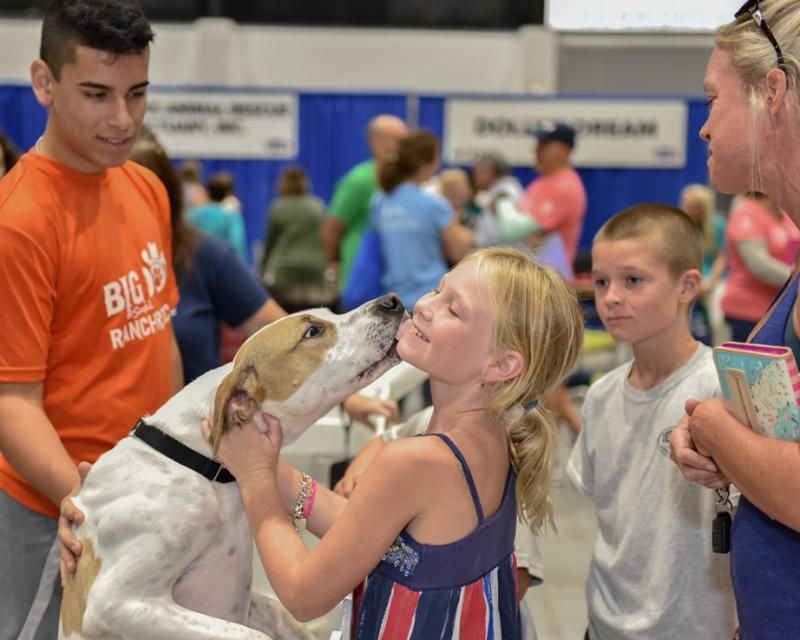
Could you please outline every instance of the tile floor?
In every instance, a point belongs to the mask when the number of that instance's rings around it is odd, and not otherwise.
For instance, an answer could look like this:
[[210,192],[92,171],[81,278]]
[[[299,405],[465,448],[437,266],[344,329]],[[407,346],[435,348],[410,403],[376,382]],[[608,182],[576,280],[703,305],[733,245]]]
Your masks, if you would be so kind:
[[554,490],[555,519],[557,531],[548,531],[539,542],[544,564],[544,582],[527,593],[525,599],[533,614],[538,640],[582,640],[587,626],[587,619],[584,590],[592,549],[597,531],[596,519],[591,501],[576,491],[563,470],[569,455],[571,438],[562,432],[562,442],[559,460],[559,472]]

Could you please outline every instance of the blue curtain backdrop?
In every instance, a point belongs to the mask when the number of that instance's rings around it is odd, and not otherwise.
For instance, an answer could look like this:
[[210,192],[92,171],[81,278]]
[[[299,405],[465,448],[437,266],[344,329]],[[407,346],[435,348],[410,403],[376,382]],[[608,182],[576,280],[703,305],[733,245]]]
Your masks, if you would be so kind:
[[[378,113],[391,113],[403,118],[407,116],[407,95],[382,94],[378,95],[299,92],[299,154],[295,161],[203,159],[205,177],[218,170],[227,170],[233,174],[239,196],[242,201],[249,244],[262,239],[267,208],[275,193],[275,181],[282,168],[289,164],[297,163],[303,166],[311,179],[314,192],[328,202],[336,182],[349,168],[369,156],[364,133],[369,119]],[[654,201],[677,203],[681,188],[691,182],[706,183],[706,146],[697,136],[708,109],[701,98],[688,99],[687,165],[680,169],[580,169],[588,194],[588,211],[581,243],[581,248],[589,248],[593,236],[605,220],[616,212],[637,202]],[[36,102],[28,85],[2,85],[0,89],[0,127],[23,149],[31,148],[44,129],[46,115]],[[431,130],[441,136],[444,129],[444,96],[424,96],[418,102],[418,125]],[[526,185],[535,175],[531,168],[519,167],[513,172]]]

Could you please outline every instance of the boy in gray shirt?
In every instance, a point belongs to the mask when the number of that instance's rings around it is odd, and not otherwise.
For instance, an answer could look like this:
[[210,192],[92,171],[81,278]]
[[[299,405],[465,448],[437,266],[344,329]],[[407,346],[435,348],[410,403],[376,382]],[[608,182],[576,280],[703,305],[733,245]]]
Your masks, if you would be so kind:
[[615,340],[632,344],[634,359],[607,374],[590,388],[583,407],[584,427],[571,454],[567,472],[577,489],[594,500],[599,526],[586,591],[589,616],[588,637],[592,640],[654,640],[730,638],[736,626],[728,557],[712,552],[711,528],[715,513],[715,493],[685,481],[670,459],[665,432],[682,418],[687,397],[707,398],[720,393],[710,349],[692,339],[687,315],[701,283],[702,235],[683,212],[667,205],[647,204],[627,208],[607,222],[595,237],[592,252],[592,270],[598,314]]

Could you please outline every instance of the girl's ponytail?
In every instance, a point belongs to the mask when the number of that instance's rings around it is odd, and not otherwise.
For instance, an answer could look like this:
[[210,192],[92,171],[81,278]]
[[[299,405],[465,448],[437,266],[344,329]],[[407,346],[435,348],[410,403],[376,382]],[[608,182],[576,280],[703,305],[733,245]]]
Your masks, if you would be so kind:
[[528,254],[515,249],[495,247],[479,250],[464,259],[477,261],[478,271],[487,279],[495,316],[495,347],[516,351],[524,358],[524,370],[515,378],[493,385],[486,408],[507,430],[517,475],[517,495],[518,511],[534,530],[541,529],[552,517],[552,508],[549,496],[553,463],[556,454],[557,432],[554,419],[540,406],[563,382],[576,363],[582,346],[583,314],[575,292],[555,270],[538,265]]

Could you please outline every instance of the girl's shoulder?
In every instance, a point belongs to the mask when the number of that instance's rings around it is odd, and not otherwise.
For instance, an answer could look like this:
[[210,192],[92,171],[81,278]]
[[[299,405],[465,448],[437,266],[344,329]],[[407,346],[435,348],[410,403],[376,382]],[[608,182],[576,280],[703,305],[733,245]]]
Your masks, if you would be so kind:
[[446,452],[437,447],[438,438],[416,436],[399,439],[385,444],[370,463],[360,484],[371,487],[374,495],[394,494],[401,488],[404,496],[418,496],[412,501],[416,503],[419,496],[426,495],[431,487],[439,485],[446,476],[447,460]]
[[402,474],[413,479],[422,476],[430,477],[438,469],[451,464],[454,458],[452,453],[446,448],[438,437],[420,434],[416,436],[399,439],[387,443],[381,450],[376,458],[379,468],[386,472]]
[[441,445],[440,438],[427,434],[418,434],[414,436],[399,439],[389,442],[382,448],[381,453],[388,462],[398,458],[406,462],[418,462],[422,464],[434,462],[445,457],[445,450]]

